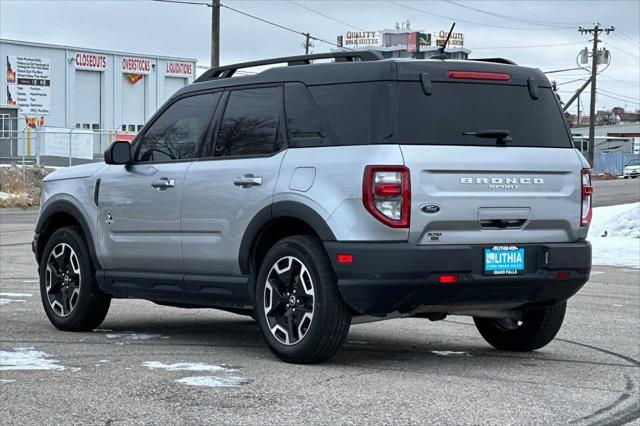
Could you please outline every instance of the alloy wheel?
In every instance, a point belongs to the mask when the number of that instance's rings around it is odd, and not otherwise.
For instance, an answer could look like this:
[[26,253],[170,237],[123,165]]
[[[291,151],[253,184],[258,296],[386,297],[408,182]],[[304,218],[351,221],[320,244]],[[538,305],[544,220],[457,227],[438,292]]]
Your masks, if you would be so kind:
[[46,266],[45,283],[46,294],[49,304],[53,310],[58,316],[65,317],[72,313],[78,302],[80,294],[81,280],[80,262],[74,250],[69,244],[63,243],[59,243],[53,249],[49,255]]
[[315,300],[313,282],[310,274],[302,261],[292,255],[280,259],[273,265],[268,274],[264,290],[264,311],[268,327],[275,338],[281,343],[287,345],[294,345],[300,342],[308,332],[312,323]]

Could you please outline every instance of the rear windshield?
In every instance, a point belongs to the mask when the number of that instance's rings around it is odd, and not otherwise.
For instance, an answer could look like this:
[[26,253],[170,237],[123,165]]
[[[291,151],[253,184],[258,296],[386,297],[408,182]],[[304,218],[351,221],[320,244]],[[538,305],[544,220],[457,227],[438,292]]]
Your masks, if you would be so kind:
[[530,96],[528,87],[499,84],[475,83],[444,83],[432,82],[432,95],[425,95],[419,82],[398,82],[399,96],[397,126],[397,143],[403,144],[496,146],[496,138],[482,138],[474,136],[464,136],[462,132],[474,132],[490,130],[508,130],[512,139],[506,146],[572,148],[571,142],[563,115],[550,88],[538,87],[538,99],[534,99]]

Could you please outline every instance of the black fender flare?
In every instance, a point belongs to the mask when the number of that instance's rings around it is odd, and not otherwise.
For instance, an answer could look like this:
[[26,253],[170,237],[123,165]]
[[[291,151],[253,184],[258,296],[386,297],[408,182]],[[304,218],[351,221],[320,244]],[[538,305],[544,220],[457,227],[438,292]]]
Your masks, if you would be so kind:
[[46,241],[40,241],[40,237],[43,231],[51,218],[54,214],[65,213],[72,217],[80,226],[86,239],[92,262],[96,269],[101,269],[101,265],[97,257],[93,237],[87,222],[80,208],[70,201],[66,199],[58,199],[48,204],[41,212],[38,219],[35,230],[36,238],[38,239],[36,259],[39,264],[42,253]]
[[282,218],[294,218],[303,221],[312,228],[322,241],[335,241],[336,239],[334,234],[323,218],[314,210],[310,207],[299,202],[293,201],[280,201],[267,206],[258,212],[253,218],[245,230],[240,247],[238,259],[240,269],[243,275],[249,275],[255,271],[251,271],[251,262],[252,250],[256,242],[269,222],[275,219]]

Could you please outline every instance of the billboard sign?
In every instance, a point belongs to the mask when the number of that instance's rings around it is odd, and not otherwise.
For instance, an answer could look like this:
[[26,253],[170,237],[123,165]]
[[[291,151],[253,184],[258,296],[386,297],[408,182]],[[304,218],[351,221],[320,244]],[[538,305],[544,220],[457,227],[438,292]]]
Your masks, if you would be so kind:
[[425,33],[418,33],[417,38],[417,45],[418,51],[420,51],[429,46],[431,46],[431,34]]
[[414,32],[410,32],[412,33],[408,33],[407,40],[407,52],[412,53],[414,53],[418,51],[418,47],[417,38],[418,33]]
[[30,116],[40,116],[50,114],[50,88],[51,84],[50,75],[51,68],[49,58],[8,55],[6,59],[7,68],[6,85],[7,104],[18,106],[23,114]]
[[373,31],[362,31],[358,32],[347,32],[344,41],[344,46],[349,47],[362,47],[371,46],[378,47],[382,46],[381,37],[380,33]]
[[[448,43],[448,47],[463,47],[464,43],[464,37],[463,33],[458,33],[452,32]],[[441,31],[437,34],[436,43],[437,46],[442,46],[446,40],[449,33],[448,31]]]

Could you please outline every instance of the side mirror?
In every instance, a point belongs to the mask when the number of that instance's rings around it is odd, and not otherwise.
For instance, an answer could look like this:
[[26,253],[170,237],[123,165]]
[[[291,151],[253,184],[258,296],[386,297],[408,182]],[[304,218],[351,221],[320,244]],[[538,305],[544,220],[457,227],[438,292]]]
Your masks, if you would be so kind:
[[130,162],[131,158],[131,146],[129,142],[125,141],[115,141],[105,150],[104,155],[104,160],[106,164],[126,164]]

